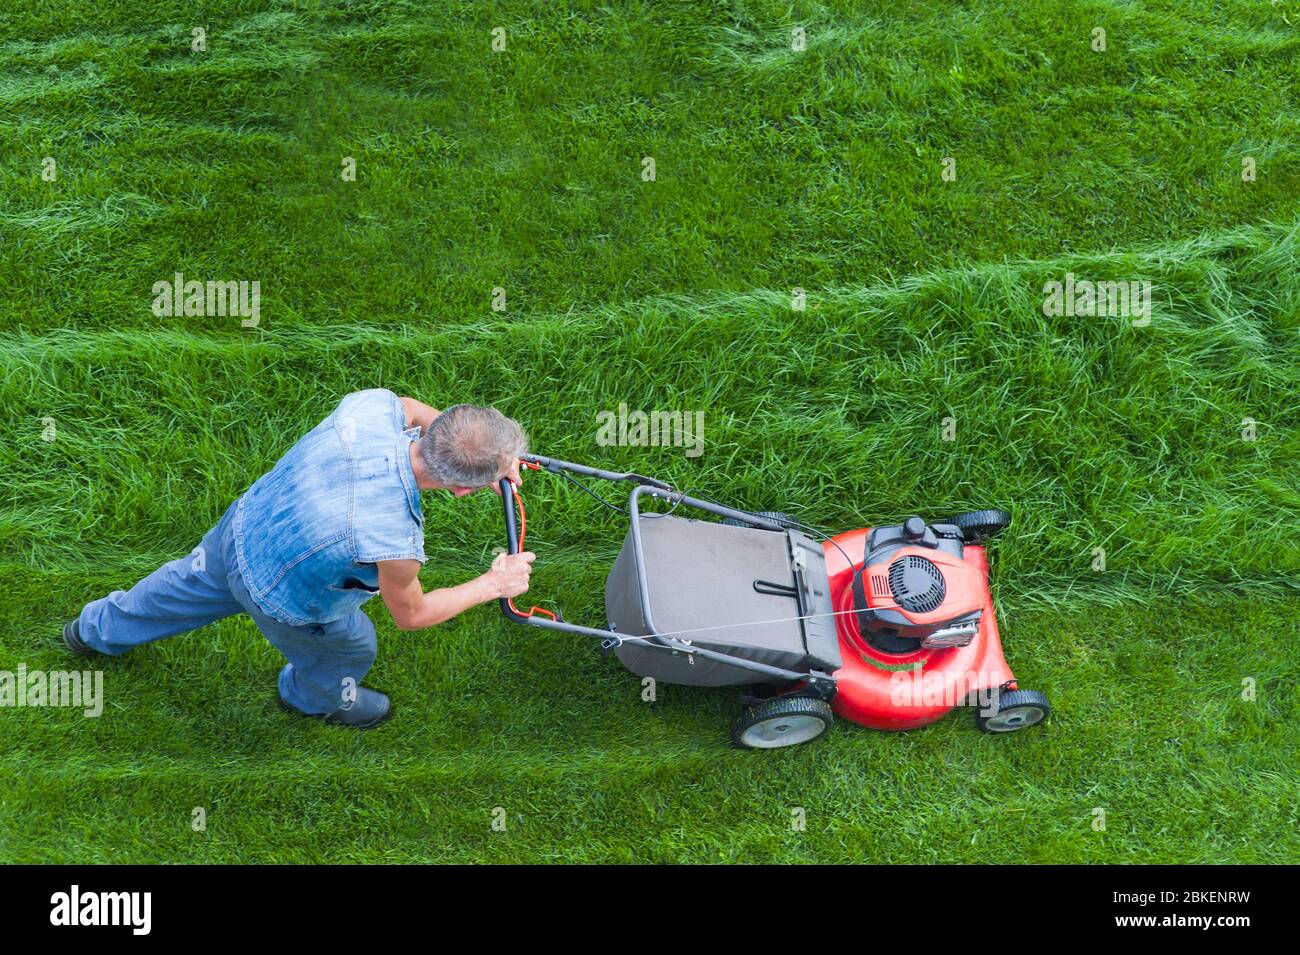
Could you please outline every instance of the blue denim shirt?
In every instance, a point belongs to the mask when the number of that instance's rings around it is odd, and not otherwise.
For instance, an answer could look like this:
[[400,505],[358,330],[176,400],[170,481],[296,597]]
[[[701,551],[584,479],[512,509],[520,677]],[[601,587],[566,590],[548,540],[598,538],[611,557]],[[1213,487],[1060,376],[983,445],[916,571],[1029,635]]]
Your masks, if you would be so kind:
[[391,391],[376,389],[348,394],[328,417],[295,444],[270,471],[259,478],[237,502],[234,527],[237,562],[254,601],[266,614],[291,625],[331,622],[352,613],[378,591],[378,561],[397,559],[426,560],[423,544],[423,520],[418,489],[409,456],[410,443],[420,437],[419,427],[404,430],[405,414],[400,399]]

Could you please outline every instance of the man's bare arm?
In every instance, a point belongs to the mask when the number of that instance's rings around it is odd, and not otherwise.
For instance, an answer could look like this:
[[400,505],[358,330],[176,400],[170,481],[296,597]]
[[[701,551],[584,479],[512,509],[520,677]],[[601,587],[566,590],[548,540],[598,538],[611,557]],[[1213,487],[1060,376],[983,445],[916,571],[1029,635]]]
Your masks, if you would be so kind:
[[404,408],[406,417],[406,429],[418,425],[426,432],[434,418],[439,415],[440,411],[413,398],[404,396],[400,398]]
[[398,629],[410,631],[435,626],[477,605],[505,597],[517,596],[527,590],[534,553],[529,552],[516,555],[498,555],[491,570],[461,585],[424,592],[418,577],[420,563],[415,560],[379,561],[380,593]]

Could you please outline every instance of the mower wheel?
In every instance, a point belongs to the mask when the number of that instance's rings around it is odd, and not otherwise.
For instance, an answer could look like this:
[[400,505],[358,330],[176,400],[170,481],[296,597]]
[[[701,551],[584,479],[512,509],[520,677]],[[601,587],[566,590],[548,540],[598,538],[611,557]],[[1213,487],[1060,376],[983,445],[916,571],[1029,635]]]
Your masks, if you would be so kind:
[[1042,722],[1051,712],[1046,696],[1040,692],[1025,690],[1015,690],[1002,693],[998,696],[996,703],[996,712],[987,716],[977,710],[976,720],[978,727],[985,732],[996,733],[1013,732]]
[[732,740],[738,747],[749,749],[765,749],[785,747],[808,742],[822,735],[834,723],[830,705],[825,700],[803,697],[780,697],[748,707],[732,727]]
[[[789,515],[783,512],[765,511],[754,512],[756,516],[769,519],[788,527],[793,527],[797,522]],[[724,518],[720,523],[730,526],[753,527],[749,522],[731,518]]]
[[962,532],[963,537],[968,543],[978,544],[999,534],[1011,523],[1011,516],[1008,512],[997,509],[982,510],[962,513],[955,516],[952,521]]

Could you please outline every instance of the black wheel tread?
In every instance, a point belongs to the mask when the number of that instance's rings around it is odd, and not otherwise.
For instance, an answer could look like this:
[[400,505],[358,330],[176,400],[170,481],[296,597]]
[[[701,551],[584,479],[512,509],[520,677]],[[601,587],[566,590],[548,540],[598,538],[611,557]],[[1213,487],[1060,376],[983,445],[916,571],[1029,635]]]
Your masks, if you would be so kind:
[[742,742],[742,734],[752,726],[757,723],[785,715],[812,715],[821,718],[825,725],[825,729],[813,739],[819,738],[832,727],[834,720],[833,712],[829,703],[819,698],[800,696],[782,696],[747,707],[740,718],[735,721],[732,728],[732,740],[735,745],[742,748],[750,748]]
[[[769,519],[783,524],[788,527],[793,527],[796,523],[795,519],[785,512],[771,511],[760,511],[758,512],[753,512],[756,516]],[[755,526],[745,521],[729,518],[725,518],[720,522],[725,525],[732,526],[752,527]]]
[[[997,704],[997,715],[1006,710],[1021,706],[1035,706],[1043,711],[1043,718],[1031,725],[1039,725],[1051,716],[1052,710],[1045,694],[1037,691],[1017,689],[999,694]],[[981,730],[985,730],[985,725],[988,719],[977,712],[976,716],[977,724]],[[1001,732],[1017,732],[1017,729]]]
[[985,539],[995,536],[1010,525],[1012,519],[1009,512],[999,509],[985,509],[956,514],[951,521],[963,532],[963,536],[972,543],[977,543]]

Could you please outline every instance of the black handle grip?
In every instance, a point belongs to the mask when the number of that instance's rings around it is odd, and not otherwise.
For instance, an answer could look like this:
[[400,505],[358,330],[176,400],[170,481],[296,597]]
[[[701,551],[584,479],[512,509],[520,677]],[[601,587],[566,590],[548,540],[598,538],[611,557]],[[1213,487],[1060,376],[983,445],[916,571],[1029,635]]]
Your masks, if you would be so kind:
[[[507,553],[513,555],[519,553],[518,525],[512,486],[510,478],[501,478],[498,484],[503,505],[507,540]],[[514,611],[508,598],[501,598],[499,604],[503,614],[509,619],[518,622],[523,622],[527,619]]]
[[512,555],[519,553],[518,526],[512,485],[509,478],[500,478],[499,485],[503,504],[507,538],[507,552]]

